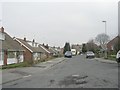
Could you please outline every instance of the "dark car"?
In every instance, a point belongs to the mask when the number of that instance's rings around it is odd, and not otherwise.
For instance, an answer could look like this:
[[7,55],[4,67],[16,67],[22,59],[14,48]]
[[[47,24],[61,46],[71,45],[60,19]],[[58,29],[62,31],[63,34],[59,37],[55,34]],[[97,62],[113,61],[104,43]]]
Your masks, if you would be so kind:
[[86,58],[94,58],[95,56],[95,54],[91,51],[87,51],[86,54]]
[[72,56],[72,52],[70,51],[66,51],[64,55],[66,57],[71,58]]

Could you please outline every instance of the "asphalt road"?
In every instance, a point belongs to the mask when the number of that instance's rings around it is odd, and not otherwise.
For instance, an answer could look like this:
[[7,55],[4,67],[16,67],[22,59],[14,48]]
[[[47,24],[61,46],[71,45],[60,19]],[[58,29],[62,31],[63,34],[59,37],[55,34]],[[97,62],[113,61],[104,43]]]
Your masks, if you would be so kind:
[[[39,71],[39,69],[37,72],[30,75],[21,79],[17,80],[4,84],[3,83],[3,88],[118,88],[118,64],[116,63],[106,63],[97,61],[93,59],[86,59],[84,55],[78,55],[80,56],[75,56],[72,58],[67,58],[62,62],[50,68],[43,71]],[[40,66],[39,68],[41,68]]]

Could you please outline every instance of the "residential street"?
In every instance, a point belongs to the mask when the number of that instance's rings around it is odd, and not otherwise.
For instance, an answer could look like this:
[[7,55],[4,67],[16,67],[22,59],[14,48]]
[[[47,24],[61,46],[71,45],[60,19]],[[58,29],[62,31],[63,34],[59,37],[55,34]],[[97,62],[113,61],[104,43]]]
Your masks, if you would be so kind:
[[[16,75],[21,78],[19,78],[9,82],[3,83],[3,88],[118,88],[118,64],[116,63],[102,62],[98,60],[94,59],[86,59],[84,55],[80,55],[70,58],[66,58],[61,62],[56,64],[51,67],[46,68],[45,63],[36,65],[37,66],[31,67],[28,69],[24,69],[18,68],[20,69],[15,69],[9,70],[10,73]],[[7,71],[8,70],[4,70],[2,76],[3,74],[3,82],[5,78],[6,80],[5,74]],[[49,60],[49,64],[53,62],[52,61],[50,62]],[[12,74],[11,76],[13,76]],[[10,76],[9,78],[11,78]]]

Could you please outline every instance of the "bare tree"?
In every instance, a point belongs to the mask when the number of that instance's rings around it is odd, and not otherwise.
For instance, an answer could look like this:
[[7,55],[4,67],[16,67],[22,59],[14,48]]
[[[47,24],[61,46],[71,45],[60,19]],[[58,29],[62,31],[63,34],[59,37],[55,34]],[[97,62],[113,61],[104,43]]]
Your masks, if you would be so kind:
[[95,41],[99,43],[101,45],[102,45],[106,44],[109,40],[109,36],[107,34],[103,33],[99,34],[98,34],[95,39]]
[[95,39],[97,43],[98,42],[102,48],[105,52],[105,58],[107,58],[107,44],[109,40],[109,36],[107,34],[103,33],[100,34],[99,33]]

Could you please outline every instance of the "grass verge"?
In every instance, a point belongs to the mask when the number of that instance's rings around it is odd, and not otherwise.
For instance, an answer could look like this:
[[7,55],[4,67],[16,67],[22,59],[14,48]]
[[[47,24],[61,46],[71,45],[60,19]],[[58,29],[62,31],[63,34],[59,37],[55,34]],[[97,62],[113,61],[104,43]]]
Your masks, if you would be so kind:
[[108,55],[107,61],[108,60],[116,61],[116,55]]
[[32,66],[26,62],[21,62],[23,63],[11,64],[6,66],[2,66],[1,70],[2,68],[2,70],[5,69],[15,68],[20,67],[27,67]]

